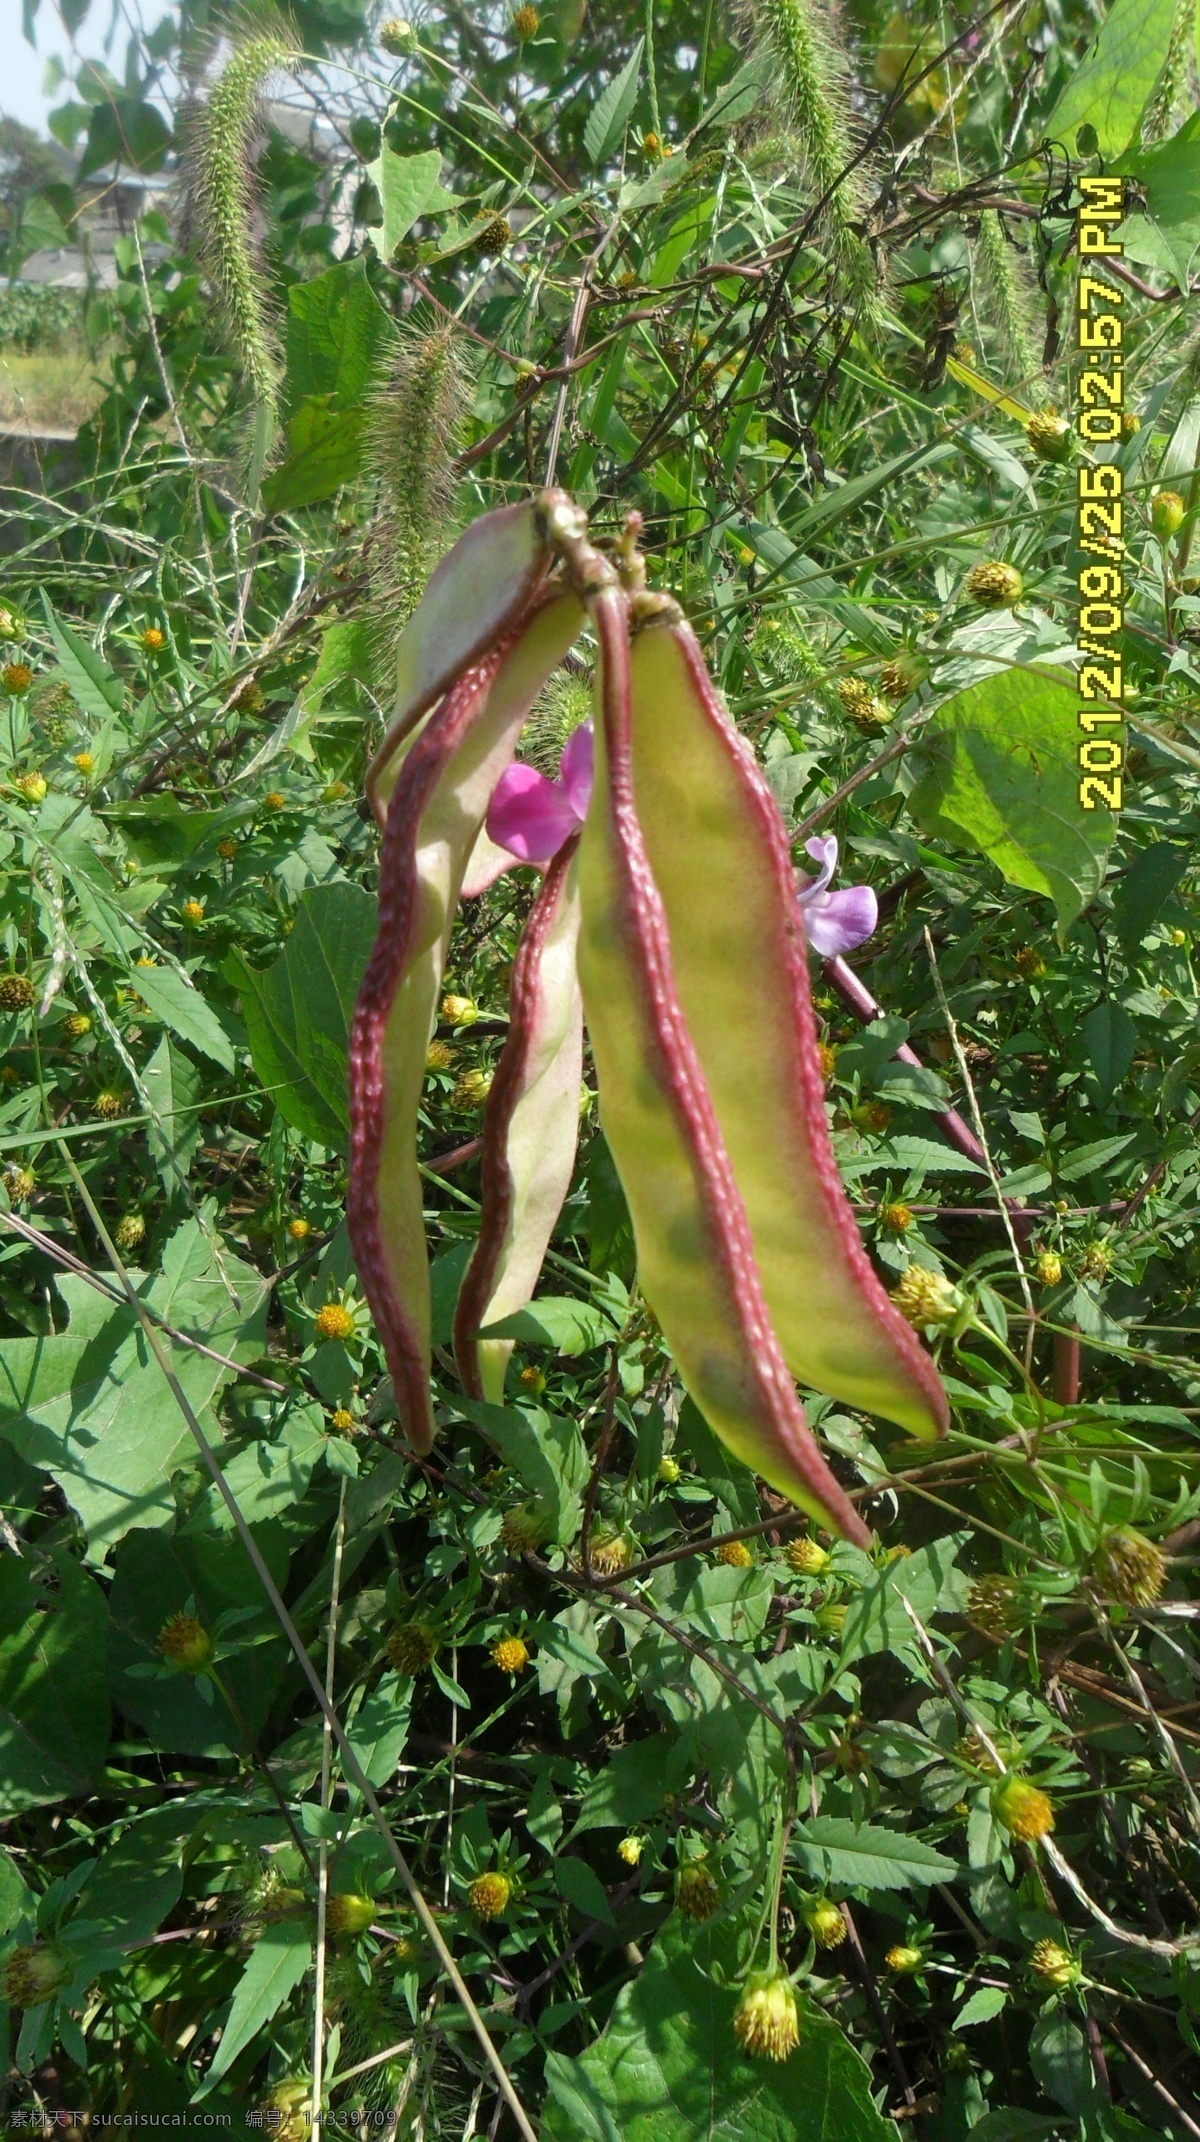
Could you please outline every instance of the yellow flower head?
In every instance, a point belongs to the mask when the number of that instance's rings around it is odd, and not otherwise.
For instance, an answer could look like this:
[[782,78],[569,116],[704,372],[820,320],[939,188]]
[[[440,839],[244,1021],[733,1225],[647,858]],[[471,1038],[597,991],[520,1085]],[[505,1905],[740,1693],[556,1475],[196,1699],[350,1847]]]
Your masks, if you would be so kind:
[[741,2047],[749,2056],[783,2062],[797,2048],[800,2038],[798,2011],[794,1989],[787,1977],[780,1973],[760,1972],[749,1978],[734,2015],[733,2029]]
[[479,1876],[472,1882],[468,1891],[468,1897],[471,1908],[481,1920],[492,1920],[501,1916],[508,1906],[512,1893],[512,1885],[508,1877],[497,1871],[490,1871]]
[[319,1339],[345,1341],[351,1338],[355,1331],[355,1320],[351,1311],[343,1304],[336,1301],[328,1301],[318,1311],[315,1318],[315,1329]]
[[529,1662],[529,1651],[521,1636],[509,1635],[499,1639],[492,1645],[490,1654],[493,1662],[500,1671],[514,1676],[523,1670]]

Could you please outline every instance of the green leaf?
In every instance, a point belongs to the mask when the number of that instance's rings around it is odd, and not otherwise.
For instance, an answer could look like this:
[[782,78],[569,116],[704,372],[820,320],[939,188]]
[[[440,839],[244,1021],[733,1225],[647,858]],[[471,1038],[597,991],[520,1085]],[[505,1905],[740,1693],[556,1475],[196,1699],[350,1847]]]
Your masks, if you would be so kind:
[[1164,841],[1155,841],[1138,853],[1117,884],[1113,896],[1113,917],[1116,930],[1124,948],[1132,957],[1190,865],[1191,853],[1187,847]]
[[566,1901],[588,1917],[610,1926],[616,1923],[606,1891],[594,1870],[581,1857],[556,1855],[553,1868],[555,1883],[559,1893]]
[[1158,81],[1166,56],[1176,9],[1174,0],[1114,0],[1080,64],[1070,73],[1066,86],[1045,123],[1045,139],[1061,142],[1069,154],[1076,154],[1078,130],[1086,125],[1094,129],[1101,157],[1119,156],[1133,140],[1144,111]]
[[621,138],[632,114],[638,93],[645,40],[640,37],[630,57],[620,72],[601,93],[587,121],[584,131],[584,146],[593,165],[597,166],[604,162]]
[[[255,1525],[297,1503],[306,1492],[313,1471],[328,1441],[321,1407],[309,1404],[294,1407],[280,1433],[271,1441],[265,1438],[240,1451],[223,1469],[228,1484],[247,1522]],[[216,1487],[209,1485],[194,1508],[189,1525],[205,1525],[219,1529],[231,1528],[233,1521]]]
[[188,1042],[224,1070],[232,1070],[235,1061],[233,1047],[215,1012],[182,971],[175,967],[161,964],[150,967],[137,966],[130,969],[128,979],[151,1013],[181,1040]]
[[369,1782],[376,1787],[386,1785],[392,1778],[407,1741],[414,1686],[411,1677],[387,1673],[366,1698],[348,1729],[352,1744]]
[[580,1429],[575,1422],[550,1415],[539,1408],[504,1408],[484,1402],[461,1401],[460,1412],[478,1426],[520,1478],[528,1493],[541,1505],[552,1538],[560,1544],[568,1543],[579,1529],[581,1495],[590,1469]]
[[961,836],[996,864],[1008,881],[1053,899],[1061,937],[1101,886],[1115,824],[1110,812],[1082,810],[1078,800],[1077,729],[1078,701],[1073,681],[1059,673],[1026,668],[997,672],[974,683],[941,706],[920,738],[919,761],[924,775],[908,799],[912,816],[929,832]]
[[1097,2101],[1097,2085],[1084,2034],[1077,2024],[1058,2009],[1036,2018],[1030,2038],[1029,2059],[1034,2075],[1047,2095],[1055,2099],[1073,2116],[1079,2117]]
[[360,254],[331,268],[311,280],[295,283],[289,292],[286,340],[286,404],[293,412],[305,398],[331,396],[342,409],[357,408],[377,369],[381,350],[395,329],[367,279],[365,257]]
[[120,681],[103,658],[70,627],[58,618],[47,596],[43,593],[42,599],[48,627],[63,674],[73,697],[83,710],[102,723],[107,723],[114,712],[119,712],[123,702],[123,688]]
[[1008,1989],[1000,1986],[982,1986],[973,1993],[955,2017],[953,2027],[956,2031],[973,2025],[991,2020],[1003,2010],[1009,1998]]
[[375,183],[383,208],[383,231],[379,249],[382,258],[389,263],[396,247],[422,215],[442,204],[440,183],[441,155],[437,149],[400,157],[384,143],[379,160],[367,167],[367,175]]
[[525,1346],[548,1347],[566,1357],[579,1356],[616,1339],[618,1331],[609,1318],[593,1305],[569,1297],[540,1297],[527,1307],[485,1328],[481,1336],[488,1338],[509,1338]]
[[201,1138],[199,1110],[200,1074],[196,1064],[164,1035],[142,1073],[143,1086],[162,1126],[162,1133],[152,1124],[145,1127],[148,1145],[168,1197],[178,1193],[178,1171],[186,1175]]
[[1119,166],[1121,173],[1137,181],[1145,195],[1149,216],[1168,246],[1181,287],[1188,286],[1190,263],[1200,236],[1200,113],[1193,113],[1172,138],[1151,149],[1124,155]]
[[732,2027],[739,1964],[728,1932],[705,1939],[704,1947],[720,1956],[723,1985],[707,1974],[677,1923],[667,1922],[636,1980],[620,1992],[603,2036],[578,2059],[552,2053],[545,2064],[550,2097],[541,2124],[542,2142],[721,2142],[886,2142],[895,2130],[873,2108],[870,2074],[837,2025],[801,1997],[801,2043],[784,2063],[750,2062],[740,2053]]
[[1092,1008],[1082,1022],[1083,1039],[1100,1091],[1102,1105],[1107,1103],[1130,1067],[1137,1045],[1137,1028],[1126,1010],[1110,999]]
[[376,933],[376,903],[362,887],[342,882],[310,889],[301,897],[284,951],[272,967],[257,973],[235,955],[226,970],[240,993],[255,1071],[285,1119],[305,1135],[338,1150],[348,1143],[346,1068],[349,1028],[358,988]]
[[133,1824],[117,1842],[106,1849],[79,1894],[71,1922],[72,1946],[79,1945],[79,1926],[85,1921],[91,1938],[107,1939],[119,1951],[124,1944],[148,1941],[178,1900],[182,1886],[180,1823],[174,1809],[165,1808]]
[[988,2114],[970,2130],[971,2142],[1035,2142],[1059,2133],[1061,2129],[1061,2121],[1024,2110],[999,2109]]
[[92,107],[88,137],[76,177],[83,179],[116,163],[144,175],[160,170],[174,141],[171,132],[156,106],[136,98],[124,98],[113,101],[97,102]]
[[196,2098],[202,2099],[276,2013],[308,1972],[311,1960],[311,1936],[307,1927],[282,1924],[266,1927],[245,1965],[215,2055]]
[[876,1890],[892,1890],[952,1879],[958,1870],[954,1861],[919,1840],[877,1824],[858,1824],[849,1818],[818,1816],[797,1827],[794,1840],[813,1878],[827,1885],[833,1883]]
[[924,1622],[938,1611],[961,1605],[969,1585],[953,1567],[968,1534],[944,1538],[885,1568],[851,1598],[841,1636],[841,1661],[846,1666],[859,1657],[885,1651],[911,1652],[918,1641],[904,1602],[908,1601]]
[[355,479],[360,465],[363,412],[361,408],[346,409],[338,406],[329,395],[303,397],[286,427],[288,455],[279,468],[273,472],[263,487],[263,507],[268,514],[288,512],[327,498]]
[[677,1785],[684,1761],[678,1743],[668,1734],[657,1734],[616,1749],[587,1788],[572,1836],[599,1827],[625,1827],[648,1820],[661,1811],[665,1794]]
[[55,1590],[34,1582],[28,1567],[11,1553],[0,1557],[0,1816],[9,1817],[38,1804],[78,1797],[89,1789],[108,1751],[109,1713],[105,1660],[107,1606],[99,1585],[69,1555],[54,1552]]

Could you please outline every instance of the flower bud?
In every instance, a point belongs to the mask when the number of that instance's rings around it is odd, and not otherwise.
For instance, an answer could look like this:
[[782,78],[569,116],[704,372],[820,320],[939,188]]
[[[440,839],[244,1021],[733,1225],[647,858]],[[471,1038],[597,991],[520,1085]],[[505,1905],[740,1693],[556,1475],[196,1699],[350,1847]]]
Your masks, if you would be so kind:
[[500,255],[512,241],[513,235],[512,227],[505,216],[497,214],[486,220],[481,226],[473,241],[476,254],[482,259],[494,258]]
[[399,1671],[413,1677],[428,1669],[436,1656],[439,1646],[436,1633],[429,1624],[422,1622],[409,1622],[397,1626],[388,1638],[386,1651],[391,1664]]
[[274,790],[267,793],[263,798],[263,809],[272,812],[280,812],[286,807],[286,799],[283,793]]
[[530,1654],[524,1641],[519,1635],[511,1635],[500,1638],[492,1645],[490,1655],[497,1668],[507,1674],[515,1676],[528,1665]]
[[[69,1040],[81,1039],[91,1031],[92,1023],[90,1015],[83,1013],[72,1013],[64,1020],[62,1030]],[[3,982],[0,980],[0,994],[3,989]]]
[[1055,1251],[1045,1250],[1039,1253],[1034,1263],[1034,1275],[1040,1284],[1049,1287],[1054,1287],[1060,1283],[1063,1273],[1062,1259]]
[[1021,1842],[1033,1842],[1054,1830],[1053,1804],[1047,1794],[1019,1775],[1010,1774],[999,1781],[992,1793],[992,1807],[996,1818],[1004,1829]]
[[234,839],[223,839],[217,843],[216,852],[219,858],[224,861],[231,861],[237,858],[238,844]]
[[131,1212],[123,1215],[119,1220],[114,1230],[114,1240],[118,1249],[125,1253],[135,1250],[144,1242],[147,1230],[145,1219],[140,1213]]
[[0,1011],[12,1014],[22,1012],[31,1008],[36,1000],[36,991],[30,979],[22,974],[11,972],[0,976]]
[[880,1206],[879,1215],[881,1224],[887,1232],[898,1235],[902,1235],[910,1230],[913,1224],[913,1216],[909,1207],[901,1202],[891,1202]]
[[1079,1273],[1083,1277],[1097,1281],[1105,1280],[1110,1272],[1112,1259],[1108,1243],[1102,1240],[1096,1240],[1086,1246],[1079,1260]]
[[287,1232],[290,1239],[299,1242],[306,1240],[311,1232],[311,1222],[303,1216],[297,1216],[288,1223]]
[[66,1957],[53,1944],[35,1944],[18,1947],[9,1956],[3,1968],[2,1981],[5,1997],[14,2006],[26,2009],[38,2007],[70,1981],[71,1969]]
[[496,1870],[482,1874],[472,1882],[468,1891],[468,1897],[471,1908],[479,1918],[486,1921],[500,1917],[508,1906],[512,1892],[512,1885],[508,1877]]
[[451,1097],[453,1105],[462,1110],[476,1111],[484,1108],[491,1090],[494,1075],[491,1070],[476,1067],[465,1071],[456,1084]]
[[82,750],[74,756],[73,763],[80,774],[87,778],[94,770],[94,758],[91,752]]
[[679,1870],[676,1885],[676,1903],[682,1914],[697,1923],[702,1923],[711,1918],[718,1908],[720,1897],[719,1886],[704,1860],[689,1862]]
[[957,1289],[942,1274],[911,1262],[890,1297],[906,1321],[918,1329],[931,1325],[948,1325],[954,1322],[963,1307],[962,1298]]
[[330,1424],[333,1431],[338,1434],[348,1436],[356,1433],[356,1425],[354,1415],[346,1407],[337,1407],[330,1416]]
[[803,1535],[787,1543],[785,1557],[790,1568],[798,1574],[814,1578],[821,1575],[829,1564],[829,1553],[810,1535]]
[[33,679],[33,671],[24,661],[6,664],[0,674],[0,683],[7,694],[13,697],[21,696],[30,689]]
[[182,904],[181,912],[183,920],[188,924],[195,925],[203,921],[205,916],[205,902],[193,897],[185,900]]
[[717,1547],[715,1557],[719,1564],[736,1568],[746,1568],[754,1566],[754,1556],[747,1542],[739,1540],[726,1540]]
[[140,637],[142,649],[149,654],[159,653],[165,646],[166,642],[164,633],[158,627],[148,627],[142,633]]
[[803,1911],[802,1917],[816,1945],[822,1949],[834,1949],[847,1939],[848,1929],[844,1915],[836,1903],[828,1897],[821,1897]]
[[1029,1967],[1032,1975],[1055,1990],[1064,1991],[1079,1983],[1082,1976],[1082,1964],[1069,1951],[1050,1938],[1043,1938],[1036,1943],[1030,1954]]
[[886,1968],[895,1976],[906,1976],[913,1975],[921,1970],[925,1961],[924,1951],[919,1947],[909,1944],[898,1944],[889,1949],[885,1957]]
[[156,1641],[158,1649],[169,1662],[180,1670],[193,1676],[203,1673],[214,1657],[211,1637],[194,1615],[181,1611],[169,1619],[160,1630]]
[[1066,420],[1056,412],[1047,409],[1035,413],[1026,425],[1026,436],[1031,449],[1039,460],[1050,463],[1062,463],[1070,458],[1072,443],[1070,427]]
[[1147,1607],[1157,1602],[1166,1581],[1166,1561],[1159,1547],[1131,1528],[1123,1527],[1109,1533],[1099,1544],[1093,1563],[1094,1573],[1108,1595],[1126,1606]]
[[446,1042],[435,1039],[429,1043],[426,1054],[426,1073],[443,1072],[448,1071],[454,1063],[458,1052]]
[[966,1618],[971,1625],[998,1642],[1003,1642],[1020,1622],[1020,1606],[1018,1590],[1012,1579],[1002,1575],[985,1575],[971,1585],[965,1608]]
[[800,2038],[798,2012],[794,1989],[786,1976],[778,1972],[758,1972],[748,1980],[733,2017],[734,2032],[743,2050],[752,2057],[782,2062],[797,2048]]
[[459,1026],[466,1026],[474,1023],[479,1017],[478,1007],[472,999],[448,993],[442,1000],[440,1008],[440,1016],[445,1022]]
[[353,1937],[359,1935],[370,1927],[378,1913],[374,1898],[363,1894],[349,1892],[333,1894],[328,1897],[326,1909],[326,1926],[332,1934]]
[[394,57],[399,57],[406,53],[414,42],[416,34],[411,24],[402,18],[393,17],[384,21],[378,32],[379,43],[384,51]]
[[314,1320],[316,1335],[323,1340],[347,1341],[355,1334],[355,1321],[352,1312],[342,1303],[331,1301],[324,1304],[318,1311]]
[[33,804],[40,804],[44,799],[48,791],[48,784],[40,771],[28,771],[13,778],[12,785],[25,800]]
[[629,1566],[633,1559],[633,1552],[629,1539],[624,1534],[602,1526],[592,1536],[590,1543],[590,1562],[594,1572],[605,1577],[616,1575]]
[[510,1553],[520,1554],[530,1551],[537,1546],[545,1531],[544,1518],[533,1505],[526,1503],[506,1512],[501,1523],[500,1536],[501,1543]]
[[640,1862],[644,1848],[644,1840],[635,1834],[631,1834],[621,1839],[617,1847],[618,1855],[627,1866],[636,1867]]
[[540,16],[538,10],[526,0],[526,4],[518,5],[511,18],[512,33],[520,43],[533,38],[537,33],[540,26]]
[[837,1602],[829,1602],[819,1608],[815,1616],[816,1624],[823,1634],[840,1639],[849,1610],[845,1604]]
[[887,1104],[878,1100],[868,1100],[853,1107],[850,1112],[851,1121],[858,1129],[880,1134],[886,1133],[891,1121],[891,1111]]
[[122,1092],[114,1089],[104,1089],[95,1097],[94,1108],[96,1116],[102,1120],[117,1120],[125,1110],[126,1098]]
[[656,1472],[657,1481],[661,1484],[671,1486],[677,1483],[682,1475],[678,1462],[671,1455],[664,1455],[659,1461]]
[[15,1163],[9,1163],[4,1169],[0,1179],[11,1204],[24,1203],[32,1196],[36,1187],[36,1177],[33,1170]]
[[1154,532],[1162,540],[1168,540],[1177,534],[1184,520],[1186,509],[1185,502],[1181,495],[1172,490],[1162,490],[1153,498],[1151,515]]
[[989,561],[972,568],[967,575],[964,585],[967,595],[981,607],[990,610],[1011,609],[1019,602],[1023,593],[1023,577],[1014,566],[1002,561]]

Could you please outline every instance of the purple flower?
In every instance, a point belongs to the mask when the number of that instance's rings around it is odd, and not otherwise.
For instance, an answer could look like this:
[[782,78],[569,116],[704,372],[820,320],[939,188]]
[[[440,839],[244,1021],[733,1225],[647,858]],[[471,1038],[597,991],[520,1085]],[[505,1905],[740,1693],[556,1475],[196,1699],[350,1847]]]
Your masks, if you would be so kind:
[[547,865],[569,836],[583,823],[589,803],[593,778],[593,726],[588,719],[573,732],[560,758],[560,778],[552,780],[527,764],[513,761],[494,789],[487,820],[488,839],[523,862]]
[[838,956],[862,944],[874,931],[879,917],[875,893],[868,885],[854,885],[833,893],[827,889],[838,865],[838,841],[833,835],[808,840],[805,851],[819,863],[819,875],[811,880],[797,872],[798,899],[809,944],[823,958]]

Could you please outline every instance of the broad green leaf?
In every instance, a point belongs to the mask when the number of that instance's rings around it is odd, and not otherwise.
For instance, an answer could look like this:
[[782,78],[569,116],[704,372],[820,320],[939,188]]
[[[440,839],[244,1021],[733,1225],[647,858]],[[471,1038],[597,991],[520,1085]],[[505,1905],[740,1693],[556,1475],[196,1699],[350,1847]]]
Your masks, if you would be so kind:
[[255,1071],[285,1119],[304,1134],[334,1149],[344,1148],[348,1137],[346,1065],[349,1028],[358,987],[376,932],[375,902],[365,890],[348,882],[312,888],[299,901],[293,929],[281,955],[270,969],[254,972],[235,954],[227,971],[239,990]]
[[[328,1440],[322,1409],[312,1404],[293,1407],[281,1432],[271,1440],[261,1439],[241,1451],[223,1468],[227,1482],[247,1522],[255,1525],[293,1505],[306,1493],[313,1470],[323,1453]],[[231,1528],[233,1520],[215,1487],[209,1485],[194,1508],[189,1526],[202,1524],[221,1529]]]
[[554,1859],[554,1880],[559,1893],[565,1901],[590,1918],[611,1926],[616,1924],[607,1894],[597,1874],[583,1859],[568,1854]]
[[1038,2142],[1038,2138],[1046,2138],[1061,2133],[1061,2120],[1023,2110],[1000,2109],[989,2113],[971,2130],[971,2142]]
[[151,966],[138,966],[130,970],[129,980],[151,1013],[181,1040],[188,1042],[224,1070],[232,1070],[235,1061],[233,1047],[217,1016],[203,996],[178,968],[162,964]]
[[1097,2102],[1098,2087],[1084,2033],[1077,2023],[1059,2008],[1037,2016],[1030,2039],[1029,2058],[1034,2075],[1047,2095],[1056,2100],[1073,2116],[1079,2117]]
[[620,72],[601,92],[584,128],[584,145],[593,165],[600,165],[616,147],[632,115],[638,92],[645,40],[640,37],[630,57]]
[[1149,216],[1169,249],[1181,287],[1188,287],[1190,262],[1200,238],[1200,114],[1194,112],[1171,139],[1149,149],[1127,154],[1120,160],[1121,173],[1135,180],[1144,192]]
[[117,163],[144,175],[161,169],[173,144],[172,134],[156,105],[137,98],[121,98],[93,104],[87,141],[77,175],[80,180]]
[[906,1599],[923,1622],[934,1614],[961,1605],[969,1585],[954,1569],[955,1560],[968,1535],[961,1534],[940,1540],[883,1570],[854,1595],[849,1604],[841,1636],[840,1661],[846,1666],[859,1657],[886,1651],[912,1652],[917,1643],[916,1633],[905,1606]]
[[1102,1104],[1106,1104],[1125,1076],[1132,1062],[1137,1045],[1137,1029],[1128,1012],[1111,1000],[1106,1000],[1089,1011],[1082,1023],[1082,1035],[1100,1091]]
[[1193,859],[1187,847],[1160,839],[1138,852],[1120,879],[1113,893],[1113,917],[1118,936],[1128,953],[1134,954],[1148,931],[1157,919]]
[[1000,1986],[982,1986],[974,1992],[955,2016],[953,2027],[955,2031],[991,2020],[1003,2010],[1009,1998],[1008,1988]]
[[941,706],[920,738],[919,761],[925,771],[909,798],[910,813],[925,830],[967,840],[995,863],[1008,881],[1049,897],[1055,904],[1061,937],[1101,886],[1115,825],[1110,812],[1082,810],[1078,798],[1078,699],[1072,680],[1056,672],[1027,669],[997,672],[974,683]]
[[310,1930],[304,1926],[280,1924],[265,1928],[244,1967],[216,2053],[197,2097],[203,2098],[276,2013],[310,1969],[312,1945]]
[[147,1143],[168,1197],[178,1192],[178,1173],[186,1174],[201,1138],[199,1109],[201,1074],[195,1063],[164,1034],[141,1075],[145,1091],[162,1127],[161,1132],[153,1123],[146,1126]]
[[704,1942],[720,1954],[723,1984],[704,1971],[677,1922],[668,1921],[636,1979],[620,1992],[603,2036],[578,2059],[552,2052],[545,2066],[550,2097],[541,2124],[542,2142],[765,2142],[886,2142],[894,2128],[873,2109],[870,2074],[837,2025],[801,1997],[801,2043],[785,2062],[749,2061],[739,2051],[731,2024],[737,2000],[737,1962],[729,1935]]
[[678,1743],[668,1734],[657,1734],[616,1749],[590,1784],[584,1796],[573,1834],[604,1826],[627,1828],[635,1823],[649,1820],[661,1811],[667,1791],[677,1786],[684,1763]]
[[616,1339],[617,1329],[603,1311],[588,1303],[567,1297],[540,1297],[528,1307],[485,1327],[481,1336],[497,1339],[509,1339],[526,1346],[551,1348],[560,1355],[571,1357],[582,1355]]
[[[0,1432],[26,1461],[54,1477],[88,1533],[88,1557],[97,1562],[134,1525],[167,1524],[176,1514],[170,1475],[194,1456],[194,1442],[172,1394],[130,1311],[113,1306],[82,1282],[66,1275],[59,1284],[71,1318],[67,1330],[47,1338],[6,1339],[0,1369]],[[231,1359],[255,1356],[263,1348],[265,1291],[260,1275],[227,1254],[218,1266],[210,1239],[191,1218],[169,1239],[161,1272],[143,1287],[143,1298],[176,1328]],[[201,1418],[233,1371],[207,1355],[179,1346],[171,1348],[173,1368],[187,1397]]]
[[[185,1610],[190,1598],[203,1625],[211,1630],[222,1613],[253,1608],[267,1627],[270,1618],[260,1583],[238,1539],[230,1533],[194,1532],[170,1537],[163,1531],[129,1530],[117,1551],[110,1600],[109,1666],[114,1698],[124,1715],[138,1724],[156,1749],[205,1758],[246,1751],[241,1727],[218,1692],[206,1703],[191,1675],[167,1668],[157,1645],[160,1632],[172,1616]],[[289,1653],[282,1637],[275,1636],[219,1663],[220,1674],[254,1733],[260,1731],[288,1665]],[[260,1527],[256,1536],[277,1582],[286,1578],[287,1558],[270,1526]],[[233,1630],[235,1639],[259,1624],[241,1622]]]
[[1070,156],[1078,152],[1077,133],[1084,126],[1094,128],[1099,154],[1106,158],[1120,155],[1130,144],[1159,77],[1166,55],[1176,11],[1175,0],[1114,0],[1081,62],[1072,70],[1064,90],[1045,122],[1045,139],[1063,144]]
[[117,1842],[106,1849],[78,1895],[70,1924],[71,1946],[81,1947],[81,1929],[86,1925],[90,1945],[106,1943],[119,1954],[124,1944],[148,1941],[178,1900],[182,1886],[180,1823],[175,1811],[168,1807],[134,1823]]
[[305,398],[331,395],[343,409],[356,408],[375,374],[381,349],[395,329],[367,279],[365,255],[349,261],[343,261],[310,280],[295,283],[289,292],[286,338],[286,397],[289,411],[294,411]]
[[859,1824],[846,1817],[818,1816],[797,1826],[794,1843],[815,1881],[876,1890],[893,1890],[950,1880],[958,1870],[954,1861],[914,1837],[878,1824]]
[[43,594],[43,603],[48,627],[58,660],[73,697],[83,709],[98,721],[105,723],[122,708],[123,685],[105,660],[69,626],[58,618],[47,596]]
[[390,261],[396,247],[422,215],[441,203],[440,171],[441,155],[437,149],[400,157],[384,143],[378,160],[367,167],[367,175],[375,183],[383,208],[383,230],[379,250],[382,260]]
[[68,1554],[53,1553],[54,1587],[34,1582],[29,1567],[11,1553],[0,1556],[0,1815],[7,1817],[54,1800],[76,1798],[88,1790],[108,1750],[109,1711],[105,1666],[106,1602],[100,1586]]
[[361,408],[341,408],[330,395],[304,396],[286,427],[288,452],[280,467],[271,474],[263,489],[264,510],[269,514],[289,512],[328,498],[356,477],[360,463],[363,414]]
[[590,1468],[578,1423],[554,1416],[539,1408],[504,1408],[481,1401],[460,1401],[459,1411],[478,1426],[520,1478],[529,1495],[542,1507],[550,1536],[560,1544],[568,1544],[580,1527],[580,1496]]
[[407,1741],[414,1688],[413,1678],[390,1673],[382,1678],[363,1703],[348,1728],[349,1737],[370,1784],[383,1787],[392,1778]]

